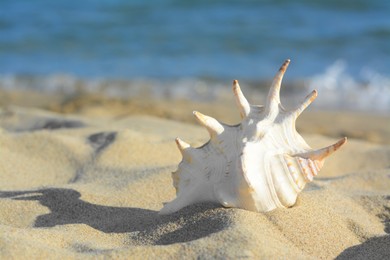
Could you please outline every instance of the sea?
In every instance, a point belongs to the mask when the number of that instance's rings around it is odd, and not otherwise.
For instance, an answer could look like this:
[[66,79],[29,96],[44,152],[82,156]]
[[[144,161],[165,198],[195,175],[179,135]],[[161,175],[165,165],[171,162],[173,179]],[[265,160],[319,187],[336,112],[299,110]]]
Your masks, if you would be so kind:
[[288,58],[292,60],[285,77],[286,82],[302,85],[301,96],[316,88],[319,94],[315,107],[322,109],[341,109],[390,114],[390,1],[386,0],[271,0],[99,0],[0,0],[0,89],[31,89],[41,91],[57,91],[72,92],[82,86],[91,91],[106,91],[109,95],[129,96],[146,91],[157,96],[212,100],[219,92],[230,88],[233,78],[245,83],[255,90],[264,91],[264,87],[257,87],[270,81],[284,60]]

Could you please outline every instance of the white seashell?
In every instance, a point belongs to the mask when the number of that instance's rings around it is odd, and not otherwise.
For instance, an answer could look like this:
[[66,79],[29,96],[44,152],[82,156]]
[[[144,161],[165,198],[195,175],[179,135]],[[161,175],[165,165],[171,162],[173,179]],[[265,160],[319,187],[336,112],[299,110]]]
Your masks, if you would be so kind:
[[344,138],[331,146],[313,151],[295,129],[295,122],[297,118],[303,111],[317,96],[316,90],[310,93],[298,107],[290,111],[286,111],[280,103],[280,89],[283,76],[291,60],[286,60],[274,78],[265,106],[258,106],[250,105],[241,91],[237,79],[233,83],[233,90],[242,119],[241,124],[233,126],[222,124],[215,119],[195,111],[194,116],[208,131],[211,137],[209,142],[198,148],[194,148],[177,137],[176,142],[183,157],[176,172],[172,173],[173,182],[177,197],[162,208],[159,214],[167,214],[175,212],[188,205],[201,202],[217,202],[226,207],[235,207],[258,212],[265,212],[278,208],[289,207],[295,204],[298,193],[302,191],[306,183],[311,182],[323,165],[324,159],[345,144],[348,139]]

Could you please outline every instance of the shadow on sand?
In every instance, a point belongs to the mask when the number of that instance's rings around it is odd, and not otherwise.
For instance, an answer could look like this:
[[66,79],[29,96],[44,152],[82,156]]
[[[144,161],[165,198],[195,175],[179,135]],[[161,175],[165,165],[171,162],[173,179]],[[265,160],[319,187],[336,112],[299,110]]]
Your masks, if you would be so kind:
[[[158,215],[158,211],[138,208],[129,208],[105,206],[90,203],[80,199],[81,195],[78,191],[70,189],[52,188],[30,191],[22,191],[0,192],[0,198],[7,198],[15,200],[35,200],[40,202],[40,204],[49,208],[51,212],[47,214],[38,216],[35,221],[34,227],[39,228],[45,228],[68,224],[86,224],[93,228],[106,233],[121,233],[136,232],[134,239],[144,243],[163,245],[182,242],[192,241],[222,230],[229,225],[229,218],[218,210],[218,206],[210,204],[195,205],[186,208],[177,213],[166,216]],[[168,228],[157,234],[158,229],[173,223],[177,223],[177,228],[173,230]]]
[[[384,231],[388,234],[380,237],[374,237],[367,240],[361,244],[349,248],[343,251],[336,259],[340,260],[347,259],[390,259],[390,207],[384,206],[384,213],[379,216],[382,220],[384,224]],[[390,200],[390,195],[385,199]]]

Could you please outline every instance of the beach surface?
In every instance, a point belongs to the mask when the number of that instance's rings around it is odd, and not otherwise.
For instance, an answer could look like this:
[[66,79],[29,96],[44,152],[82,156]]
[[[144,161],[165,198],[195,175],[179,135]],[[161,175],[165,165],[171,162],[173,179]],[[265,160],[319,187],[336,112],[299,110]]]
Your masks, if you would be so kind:
[[191,102],[186,100],[157,101],[148,99],[119,99],[88,95],[65,98],[33,93],[2,92],[0,98],[2,104],[0,118],[0,259],[68,259],[81,258],[206,259],[210,258],[229,259],[273,259],[277,258],[300,259],[376,259],[390,258],[390,117],[334,111],[305,111],[297,122],[297,128],[311,147],[319,148],[333,143],[341,137],[348,136],[348,144],[328,159],[317,178],[301,193],[295,206],[266,213],[258,213],[237,209],[227,209],[215,204],[195,204],[171,215],[157,215],[164,203],[175,199],[175,190],[172,184],[171,173],[176,170],[181,158],[174,141],[177,136],[195,146],[200,146],[208,140],[207,131],[195,124],[191,111],[196,110],[230,124],[239,123],[239,115],[232,99],[214,103]]

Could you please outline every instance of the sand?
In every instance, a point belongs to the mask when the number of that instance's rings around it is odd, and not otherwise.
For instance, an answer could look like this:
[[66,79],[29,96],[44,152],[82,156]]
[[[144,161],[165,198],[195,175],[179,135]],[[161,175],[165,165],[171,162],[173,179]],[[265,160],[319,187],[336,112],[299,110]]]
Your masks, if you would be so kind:
[[309,144],[315,148],[327,145],[346,135],[349,143],[327,161],[318,178],[301,193],[295,206],[288,209],[278,209],[268,213],[258,213],[237,209],[227,209],[215,204],[201,204],[190,206],[174,214],[166,216],[157,215],[163,204],[176,196],[170,173],[175,170],[181,158],[173,139],[178,136],[194,145],[202,145],[208,138],[207,131],[192,123],[191,112],[195,108],[229,123],[238,123],[238,113],[232,103],[209,104],[184,101],[120,100],[111,98],[84,96],[68,100],[40,98],[26,103],[15,93],[2,94],[3,105],[0,116],[0,259],[76,259],[80,258],[205,259],[211,258],[230,259],[319,259],[370,259],[390,258],[390,121],[389,117],[337,112],[305,112],[298,122],[298,127]]

